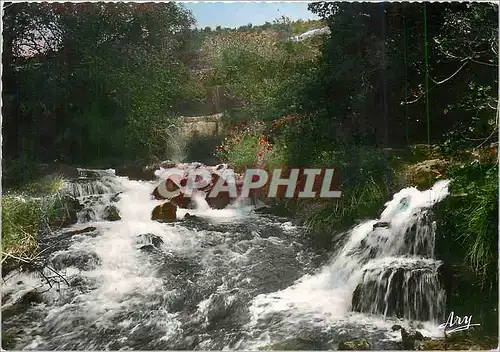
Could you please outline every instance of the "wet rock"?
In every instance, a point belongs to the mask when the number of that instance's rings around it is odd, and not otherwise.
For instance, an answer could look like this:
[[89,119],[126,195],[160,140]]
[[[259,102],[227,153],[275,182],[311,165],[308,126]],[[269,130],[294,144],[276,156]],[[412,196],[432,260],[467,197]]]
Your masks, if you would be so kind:
[[[384,314],[388,316],[411,318],[423,321],[431,319],[435,316],[439,316],[439,312],[444,308],[442,285],[439,281],[437,268],[441,264],[438,262],[416,261],[415,262],[387,264],[383,266],[366,268],[353,294],[352,301],[352,310],[357,312],[373,314]],[[432,299],[428,299],[431,288],[436,293]],[[422,289],[424,281],[428,285],[426,289]]]
[[118,210],[115,206],[111,205],[109,206],[107,206],[104,210],[103,217],[105,220],[112,221],[116,221],[121,220],[121,217]]
[[378,222],[373,225],[373,229],[381,227],[384,228],[388,228],[390,225],[390,223],[388,222]]
[[[3,319],[7,319],[12,316],[19,314],[25,311],[34,303],[42,303],[42,298],[41,294],[34,289],[30,288],[19,294],[16,300],[3,305],[1,313]],[[3,298],[2,301],[6,301]]]
[[223,209],[229,205],[231,201],[231,198],[228,191],[221,191],[214,197],[207,196],[206,199],[207,203],[211,208],[216,209]]
[[414,349],[419,350],[491,350],[498,347],[498,336],[490,336],[480,329],[471,328],[470,330],[449,334],[444,338],[436,339],[424,338],[424,340],[416,341],[415,340]]
[[331,349],[326,343],[312,339],[302,338],[291,338],[275,344],[259,347],[258,350],[319,350],[327,350]]
[[432,159],[430,160],[426,160],[410,166],[407,168],[406,175],[406,179],[409,185],[417,186],[423,189],[427,189],[431,187],[435,182],[441,178],[446,169],[449,165],[449,162],[443,159]]
[[143,250],[143,249],[150,250],[156,248],[158,248],[164,243],[161,237],[157,235],[151,233],[148,233],[144,234],[140,234],[137,238],[136,240],[137,248]]
[[73,197],[68,195],[64,195],[56,201],[52,210],[52,215],[50,223],[51,227],[66,227],[77,223],[78,219],[77,212],[84,208],[77,199]]
[[90,226],[82,229],[70,231],[64,232],[67,234],[72,236],[74,235],[88,233],[93,232],[97,230],[97,228],[92,226]]
[[8,333],[4,331],[2,331],[1,346],[2,350],[10,349],[8,350],[14,349],[15,345],[15,337],[10,333]]
[[[214,209],[222,209],[229,205],[231,201],[230,195],[228,191],[222,191],[213,196],[206,196],[206,200],[209,206]],[[211,175],[212,180],[211,185],[205,190],[208,194],[216,184],[220,182],[221,176],[213,172]],[[224,181],[224,185],[226,186],[228,182]]]
[[177,205],[169,201],[155,207],[152,212],[151,219],[154,220],[161,222],[172,222],[176,220]]
[[170,201],[174,204],[178,206],[179,208],[188,209],[191,203],[191,198],[189,197],[187,197],[182,193],[177,196],[171,199]]
[[116,203],[117,202],[120,200],[120,194],[123,192],[119,192],[117,193],[110,198],[110,202]]
[[84,222],[89,222],[96,219],[94,210],[89,208],[86,208],[81,211],[79,215],[81,221]]
[[418,344],[419,341],[424,341],[428,339],[429,338],[424,337],[419,331],[408,331],[403,327],[400,325],[393,325],[391,330],[395,331],[400,330],[401,332],[401,336],[403,344],[403,348],[406,350],[414,350]]
[[99,265],[100,261],[99,257],[96,253],[80,251],[68,251],[57,253],[52,259],[52,264],[55,270],[61,270],[68,267],[75,267],[81,270],[91,270],[95,268]]
[[97,172],[96,171],[83,169],[79,169],[78,172],[78,174],[79,178],[92,179],[98,179],[100,178],[100,174]]
[[363,339],[352,339],[354,340],[349,340],[341,342],[339,346],[338,350],[370,350],[371,346],[369,342]]
[[198,217],[194,215],[189,214],[191,213],[186,213],[184,217],[184,220],[197,219]]

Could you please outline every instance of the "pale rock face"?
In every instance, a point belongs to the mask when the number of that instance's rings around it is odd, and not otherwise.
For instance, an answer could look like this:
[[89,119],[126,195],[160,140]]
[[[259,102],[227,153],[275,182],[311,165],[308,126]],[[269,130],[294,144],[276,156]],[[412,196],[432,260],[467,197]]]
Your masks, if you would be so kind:
[[223,114],[216,114],[214,115],[202,116],[186,117],[182,117],[184,122],[182,128],[181,128],[183,136],[188,137],[199,137],[216,136],[222,134],[222,123],[221,119]]

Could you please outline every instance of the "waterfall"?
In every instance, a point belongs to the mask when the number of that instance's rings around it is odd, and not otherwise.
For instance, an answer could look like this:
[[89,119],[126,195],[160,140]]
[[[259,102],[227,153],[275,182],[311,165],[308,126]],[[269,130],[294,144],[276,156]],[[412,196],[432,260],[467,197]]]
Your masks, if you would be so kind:
[[[437,183],[432,189],[422,192],[412,188],[403,189],[388,202],[379,219],[362,222],[344,235],[336,253],[326,264],[320,267],[315,252],[308,247],[303,230],[285,218],[252,212],[252,207],[240,200],[223,209],[211,209],[203,198],[194,198],[195,209],[177,209],[177,223],[161,223],[151,220],[151,212],[163,200],[154,200],[151,194],[156,184],[150,181],[135,181],[116,176],[112,170],[81,170],[79,178],[66,182],[66,191],[82,203],[78,224],[43,235],[40,260],[44,260],[65,279],[52,288],[38,272],[21,272],[5,278],[2,295],[2,332],[15,334],[15,349],[114,349],[188,350],[197,349],[255,349],[270,342],[296,336],[308,329],[327,341],[337,341],[345,337],[364,336],[378,349],[389,349],[390,320],[392,316],[431,321],[441,316],[445,301],[439,278],[441,263],[434,258],[435,228],[432,219],[432,206],[447,196],[447,182]],[[108,207],[114,207],[121,217],[117,220],[107,220],[103,214]],[[38,303],[20,307],[25,297],[35,296]],[[199,163],[177,165],[187,169],[200,168]],[[45,267],[45,277],[54,276],[54,272]]]
[[439,181],[430,189],[422,192],[414,188],[406,188],[394,195],[392,200],[385,204],[385,208],[379,219],[366,221],[356,226],[345,235],[345,242],[329,262],[313,275],[307,275],[296,281],[294,285],[280,291],[255,297],[251,308],[253,319],[249,325],[255,327],[286,311],[286,316],[281,324],[284,330],[293,320],[302,321],[327,320],[330,326],[334,325],[354,311],[384,316],[395,316],[401,318],[434,322],[443,322],[445,302],[445,292],[439,280],[439,269],[442,263],[434,259],[435,225],[431,218],[432,207],[447,196],[449,181]]

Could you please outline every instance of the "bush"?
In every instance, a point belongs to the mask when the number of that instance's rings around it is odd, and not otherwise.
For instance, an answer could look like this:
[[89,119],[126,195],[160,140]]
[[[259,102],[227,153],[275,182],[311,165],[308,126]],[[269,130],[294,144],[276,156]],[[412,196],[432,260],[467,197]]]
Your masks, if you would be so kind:
[[46,229],[50,229],[50,226],[67,218],[68,211],[65,196],[62,192],[64,181],[61,177],[51,177],[43,179],[38,182],[32,182],[21,190],[15,193],[6,194],[2,198],[2,252],[3,258],[2,263],[5,267],[10,268],[23,262],[28,262],[36,256],[37,247],[37,238],[39,231]]
[[32,258],[37,248],[37,234],[39,227],[43,220],[45,211],[44,211],[41,199],[26,199],[21,196],[4,196],[2,199],[2,249],[4,261],[10,258],[20,258],[24,260]]
[[[452,173],[454,180],[451,191],[466,194],[460,207],[453,210],[453,216],[462,231],[456,237],[468,248],[467,257],[472,270],[480,279],[483,284],[497,271],[498,241],[498,165],[489,165],[475,163],[459,168]],[[480,174],[485,176],[479,179]]]
[[313,155],[310,162],[315,165],[321,165],[335,168],[340,181],[338,190],[342,191],[342,198],[324,202],[320,209],[310,212],[306,215],[305,222],[313,242],[323,248],[332,248],[333,240],[337,234],[343,232],[358,222],[377,217],[391,194],[399,190],[402,186],[397,160],[393,160],[385,151],[357,146],[344,146],[336,149],[326,150]]
[[373,177],[369,177],[364,183],[351,188],[342,188],[342,196],[339,200],[327,203],[321,210],[315,212],[304,221],[310,233],[313,237],[312,240],[322,247],[331,249],[333,245],[332,241],[336,235],[344,231],[358,222],[371,218],[376,217],[381,210],[389,195],[386,190],[385,185]]
[[445,278],[447,285],[447,301],[448,311],[462,312],[474,315],[475,319],[479,320],[484,329],[493,332],[498,332],[498,261],[498,165],[472,162],[449,170],[450,177],[452,181],[450,187],[451,195],[444,201],[436,206],[436,216],[437,225],[436,234],[436,257],[444,262],[450,271]]
[[262,122],[255,122],[253,123],[245,123],[235,127],[224,141],[222,145],[218,146],[216,153],[220,160],[227,163],[238,172],[242,172],[247,168],[255,167],[266,168],[281,166],[286,164],[284,151],[281,145],[271,143],[268,137],[266,137],[266,124]]

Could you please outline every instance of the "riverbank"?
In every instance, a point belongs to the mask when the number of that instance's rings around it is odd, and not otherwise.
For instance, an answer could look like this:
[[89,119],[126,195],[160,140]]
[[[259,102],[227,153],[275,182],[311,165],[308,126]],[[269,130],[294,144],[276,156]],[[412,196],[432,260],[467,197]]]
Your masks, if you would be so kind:
[[[85,349],[125,348],[142,349],[258,349],[266,339],[272,342],[295,335],[308,336],[334,348],[341,338],[361,333],[376,347],[392,349],[396,347],[395,342],[382,339],[389,331],[379,318],[364,318],[363,324],[348,315],[349,299],[324,286],[323,300],[313,307],[308,307],[300,297],[288,297],[290,308],[271,305],[268,310],[262,302],[293,287],[298,280],[316,276],[322,268],[328,269],[330,265],[325,257],[318,256],[306,243],[302,227],[295,225],[288,219],[271,215],[256,214],[249,209],[234,207],[216,210],[203,206],[178,212],[178,222],[162,223],[151,219],[151,211],[159,202],[150,197],[156,183],[113,176],[93,170],[95,176],[76,181],[68,188],[84,207],[78,214],[78,221],[73,225],[40,234],[38,260],[47,266],[40,271],[13,272],[4,278],[2,326],[3,346],[8,349]],[[114,205],[119,217],[107,218],[105,210]],[[337,299],[337,315],[332,315],[331,297]],[[300,314],[288,319],[287,313]],[[310,296],[315,290],[308,290]]]
[[[462,315],[472,315],[482,322],[483,336],[498,336],[498,275],[497,270],[498,244],[498,153],[496,145],[474,149],[447,151],[438,146],[416,145],[407,150],[376,150],[357,149],[335,152],[323,159],[331,167],[335,167],[340,174],[342,198],[334,201],[308,200],[286,200],[278,202],[267,200],[276,212],[294,217],[308,228],[307,235],[315,249],[331,251],[337,248],[345,231],[364,219],[377,218],[384,203],[390,200],[395,192],[406,187],[415,187],[421,190],[429,187],[438,180],[451,180],[449,197],[433,209],[433,219],[436,224],[436,239],[435,258],[444,262],[444,284],[446,288],[446,311]],[[222,146],[231,150],[221,154],[230,165],[243,169],[241,155],[247,155],[245,162],[253,166],[267,167],[267,159],[272,163],[284,157],[273,154],[282,152],[282,148],[271,148],[261,155],[259,145],[249,146],[249,142],[256,138],[251,133],[245,132]]]

